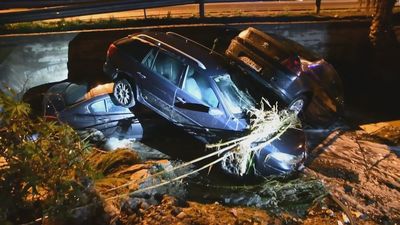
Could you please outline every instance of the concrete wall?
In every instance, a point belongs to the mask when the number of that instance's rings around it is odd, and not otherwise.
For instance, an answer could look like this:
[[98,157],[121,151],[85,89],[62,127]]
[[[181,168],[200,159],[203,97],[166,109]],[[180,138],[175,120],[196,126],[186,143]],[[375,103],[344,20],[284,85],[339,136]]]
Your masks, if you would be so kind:
[[12,88],[18,91],[39,85],[48,82],[52,82],[66,79],[68,75],[67,65],[68,57],[68,44],[77,34],[64,34],[62,35],[29,36],[13,37],[6,37],[0,38],[0,80],[4,85]]
[[[0,37],[0,80],[20,92],[24,87],[29,88],[44,83],[62,80],[68,77],[74,80],[102,80],[102,65],[104,61],[107,48],[112,41],[138,31],[142,29],[119,30],[42,35],[33,35]],[[363,63],[368,48],[368,33],[369,23],[365,22],[309,22],[305,23],[268,23],[246,24],[230,24],[229,28],[242,29],[252,26],[267,32],[279,34],[299,42],[320,54],[337,67],[342,77],[357,76],[353,73],[358,73],[359,69],[356,69],[357,63]],[[219,37],[223,41],[217,42],[220,47],[227,44],[227,40],[237,32],[222,25],[213,25],[211,26],[189,26],[156,28],[160,30],[170,30],[184,34],[194,39],[211,46],[215,37]],[[368,70],[361,69],[363,73]],[[68,63],[69,72],[67,68]]]

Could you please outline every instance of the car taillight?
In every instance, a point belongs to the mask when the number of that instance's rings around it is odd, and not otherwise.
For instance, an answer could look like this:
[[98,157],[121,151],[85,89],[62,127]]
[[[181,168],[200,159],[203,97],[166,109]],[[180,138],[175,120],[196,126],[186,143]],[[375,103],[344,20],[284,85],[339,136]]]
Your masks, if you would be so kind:
[[282,66],[283,65],[288,69],[297,75],[300,75],[301,71],[302,71],[300,58],[297,56],[293,55],[291,56],[282,62]]
[[114,44],[111,44],[108,49],[107,52],[107,57],[111,57],[116,52],[117,48]]

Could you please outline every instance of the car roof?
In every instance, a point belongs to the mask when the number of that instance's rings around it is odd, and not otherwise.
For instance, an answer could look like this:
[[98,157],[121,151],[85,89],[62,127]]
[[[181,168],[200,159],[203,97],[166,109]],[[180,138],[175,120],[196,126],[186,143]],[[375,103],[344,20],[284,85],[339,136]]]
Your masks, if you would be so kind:
[[112,93],[114,83],[108,83],[96,86],[96,87],[89,89],[87,84],[77,84],[69,82],[63,82],[53,86],[48,90],[46,94],[48,97],[53,96],[59,96],[66,106],[70,106],[83,101],[89,100],[95,97]]
[[179,34],[171,32],[162,32],[147,31],[138,33],[128,36],[131,38],[135,38],[152,43],[152,44],[157,45],[160,43],[175,53],[181,55],[197,64],[199,68],[206,72],[207,75],[211,76],[220,74],[226,71],[227,62],[225,58],[221,55],[214,51],[194,41]]

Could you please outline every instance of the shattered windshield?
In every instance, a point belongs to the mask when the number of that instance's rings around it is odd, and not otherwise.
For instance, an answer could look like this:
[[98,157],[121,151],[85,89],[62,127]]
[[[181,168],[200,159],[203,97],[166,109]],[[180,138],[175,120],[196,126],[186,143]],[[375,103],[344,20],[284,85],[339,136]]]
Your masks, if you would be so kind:
[[255,101],[248,93],[247,89],[239,89],[238,81],[232,80],[231,74],[227,73],[220,75],[213,78],[223,95],[230,113],[231,112],[234,114],[241,114],[246,112],[249,108],[254,107]]

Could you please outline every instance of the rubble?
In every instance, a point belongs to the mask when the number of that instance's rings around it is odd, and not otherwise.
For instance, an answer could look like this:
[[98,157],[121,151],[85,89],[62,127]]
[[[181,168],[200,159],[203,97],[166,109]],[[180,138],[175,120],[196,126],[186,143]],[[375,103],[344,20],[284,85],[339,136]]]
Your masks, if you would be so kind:
[[[199,175],[188,180],[172,183],[152,189],[146,188],[177,177],[192,169],[178,170],[158,176],[153,176],[165,169],[169,170],[180,162],[165,158],[160,154],[142,155],[146,152],[143,144],[132,142],[124,142],[128,148],[105,151],[96,148],[88,159],[98,177],[94,182],[95,190],[101,200],[101,209],[86,207],[75,209],[74,215],[85,221],[90,221],[94,224],[305,224],[309,225],[324,224],[394,224],[400,222],[400,161],[394,150],[397,138],[396,133],[387,132],[384,140],[378,131],[388,131],[387,127],[382,127],[369,133],[363,130],[351,131],[336,131],[331,134],[320,144],[310,152],[304,173],[284,179],[276,178],[252,185],[234,185],[220,186],[207,179],[209,175]],[[390,127],[390,131],[396,130],[396,127]],[[74,222],[79,225],[79,219]],[[339,203],[333,199],[338,199]]]
[[330,192],[347,206],[351,210],[356,212],[356,217],[361,218],[365,218],[380,222],[391,222],[400,221],[400,158],[391,150],[390,146],[379,143],[380,139],[372,137],[363,131],[354,131],[342,132],[338,131],[333,133],[321,144],[311,152],[311,158],[306,173],[319,179],[327,186]]
[[[127,195],[123,198],[105,202],[105,211],[111,224],[185,224],[283,224],[287,223],[296,224],[353,224],[381,224],[385,223],[390,224],[398,222],[400,218],[400,161],[397,155],[391,150],[393,146],[387,146],[388,141],[365,131],[335,131],[314,149],[310,153],[310,158],[304,173],[294,179],[272,179],[255,185],[223,186],[214,185],[207,180],[207,176],[198,176],[185,182],[174,183],[164,188],[157,189],[133,196]],[[174,162],[166,159],[149,160],[143,161],[136,152],[127,153],[122,150],[117,150],[106,154],[123,154],[118,163],[109,159],[97,164],[101,171],[112,171],[96,182],[97,191],[106,199],[117,194],[126,193],[161,182],[162,178],[154,178],[150,175],[163,168],[170,168]],[[103,192],[128,182],[133,182],[127,188],[113,192]],[[179,174],[170,174],[163,179],[171,179]],[[110,170],[106,165],[115,165],[117,169]],[[104,151],[96,154],[105,155]],[[145,181],[150,177],[154,180]],[[94,155],[94,161],[99,155]],[[110,157],[116,160],[120,157]],[[342,204],[336,203],[335,198]]]

